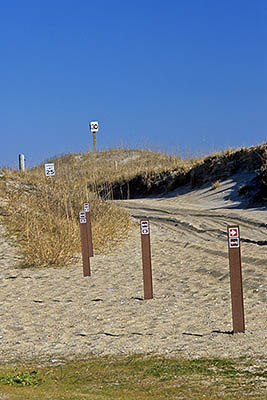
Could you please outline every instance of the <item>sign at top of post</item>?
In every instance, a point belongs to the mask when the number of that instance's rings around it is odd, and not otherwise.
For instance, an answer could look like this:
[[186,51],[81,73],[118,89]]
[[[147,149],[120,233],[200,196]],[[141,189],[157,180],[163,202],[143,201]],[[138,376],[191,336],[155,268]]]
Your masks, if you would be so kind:
[[98,121],[94,121],[90,122],[90,128],[91,132],[98,132],[99,128],[99,126]]
[[234,237],[238,238],[239,236],[239,228],[237,227],[230,227],[229,230],[229,237]]
[[140,222],[141,230],[141,234],[144,235],[148,235],[149,233],[149,221],[147,220],[143,220]]
[[85,212],[80,212],[79,215],[80,223],[82,224],[86,224],[87,220],[86,221],[86,216]]
[[84,212],[90,212],[90,207],[89,203],[84,203]]
[[54,163],[48,163],[50,164],[45,164],[45,176],[55,176],[55,170]]

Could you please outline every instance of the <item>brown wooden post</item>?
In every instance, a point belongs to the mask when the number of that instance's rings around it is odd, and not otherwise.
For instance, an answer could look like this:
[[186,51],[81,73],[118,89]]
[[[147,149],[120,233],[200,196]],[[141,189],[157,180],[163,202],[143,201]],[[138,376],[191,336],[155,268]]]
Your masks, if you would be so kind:
[[93,140],[94,148],[94,152],[96,152],[96,133],[97,132],[93,131]]
[[86,215],[86,221],[87,235],[88,241],[89,257],[93,257],[93,250],[92,235],[91,218],[90,212],[90,208],[89,203],[84,203],[84,211]]
[[236,333],[245,331],[244,311],[243,296],[242,276],[241,261],[240,238],[240,231],[239,226],[228,226],[228,244],[229,254],[230,276],[231,295],[232,305],[233,332]]
[[151,299],[153,298],[152,275],[151,256],[150,235],[150,230],[149,221],[147,220],[143,220],[140,222],[141,234],[142,257],[143,271],[144,293],[144,299]]
[[79,215],[80,221],[80,225],[81,245],[82,251],[83,271],[83,276],[91,276],[90,267],[89,249],[88,246],[87,230],[86,221],[86,216],[85,212],[80,212]]

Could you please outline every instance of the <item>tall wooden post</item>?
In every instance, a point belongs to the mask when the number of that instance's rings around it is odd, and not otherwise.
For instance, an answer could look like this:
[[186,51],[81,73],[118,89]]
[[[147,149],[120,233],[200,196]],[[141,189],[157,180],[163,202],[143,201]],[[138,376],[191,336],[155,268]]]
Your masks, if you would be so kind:
[[86,216],[85,212],[81,212],[79,213],[80,223],[80,228],[81,244],[82,252],[83,272],[83,276],[91,276],[90,265],[89,249],[88,244],[87,230],[86,221]]
[[143,271],[144,293],[144,299],[152,299],[153,297],[152,274],[151,257],[150,234],[150,230],[149,221],[147,220],[143,220],[140,222],[141,234],[142,257]]
[[93,131],[93,140],[94,148],[94,152],[96,152],[96,133],[97,132]]
[[89,257],[93,257],[93,250],[92,235],[91,218],[90,207],[89,203],[84,203],[84,211],[86,215],[86,223],[87,233],[88,245]]
[[99,130],[99,126],[98,121],[93,121],[91,122],[90,122],[88,126],[93,134],[93,140],[94,148],[94,152],[96,152],[96,132],[100,131]]
[[240,237],[240,231],[239,226],[228,226],[228,244],[229,254],[230,276],[231,295],[232,307],[233,333],[245,332],[244,308],[243,297],[242,275],[241,262]]

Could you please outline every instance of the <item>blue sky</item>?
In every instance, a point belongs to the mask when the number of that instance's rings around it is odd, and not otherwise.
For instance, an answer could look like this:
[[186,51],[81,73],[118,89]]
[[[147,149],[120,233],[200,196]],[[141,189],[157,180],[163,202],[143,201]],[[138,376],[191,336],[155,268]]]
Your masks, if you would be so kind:
[[143,147],[179,153],[183,155],[198,154],[231,147],[249,146],[266,141],[267,115],[267,4],[266,0],[226,0],[222,1],[206,0],[75,0],[45,0],[0,0],[0,129],[1,135],[0,166],[17,167],[18,153],[25,153],[28,167],[35,165],[52,156],[70,152],[84,152],[93,150],[92,136],[88,131],[88,121],[98,120],[100,128],[97,138],[97,149],[113,148],[120,146]]

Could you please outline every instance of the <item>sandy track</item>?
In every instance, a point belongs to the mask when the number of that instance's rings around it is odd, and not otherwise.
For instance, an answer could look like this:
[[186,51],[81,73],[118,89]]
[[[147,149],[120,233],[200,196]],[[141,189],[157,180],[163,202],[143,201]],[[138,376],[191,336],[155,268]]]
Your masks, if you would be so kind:
[[[23,269],[16,267],[18,259],[14,248],[1,237],[0,244],[0,362],[22,359],[58,359],[78,356],[116,354],[153,353],[174,356],[204,357],[211,356],[252,356],[263,362],[267,357],[266,294],[267,238],[266,209],[259,210],[235,208],[239,205],[224,199],[232,186],[228,182],[214,191],[207,189],[190,192],[185,190],[163,197],[118,202],[129,209],[136,222],[145,215],[151,219],[151,233],[154,300],[143,301],[142,273],[140,247],[140,237],[138,225],[127,241],[111,255],[96,255],[91,261],[92,277],[83,279],[81,265],[71,266],[63,269],[51,268],[45,270]],[[243,270],[246,334],[229,335],[232,328],[228,256],[226,233],[226,225],[240,223],[242,240]]]

